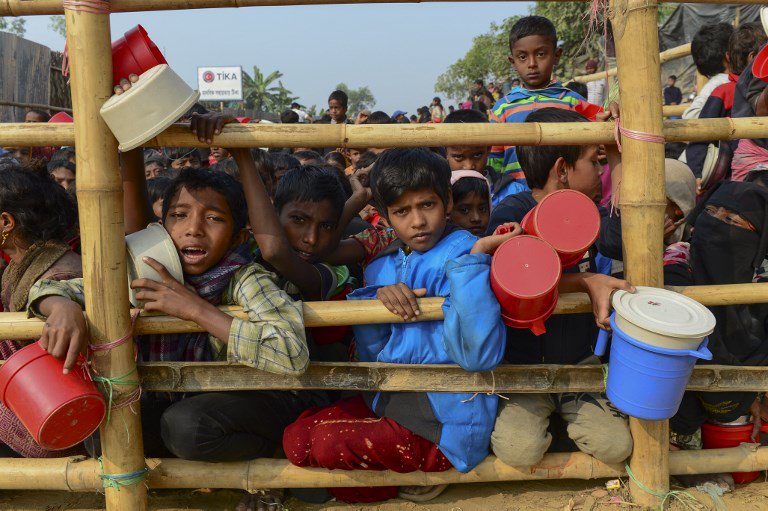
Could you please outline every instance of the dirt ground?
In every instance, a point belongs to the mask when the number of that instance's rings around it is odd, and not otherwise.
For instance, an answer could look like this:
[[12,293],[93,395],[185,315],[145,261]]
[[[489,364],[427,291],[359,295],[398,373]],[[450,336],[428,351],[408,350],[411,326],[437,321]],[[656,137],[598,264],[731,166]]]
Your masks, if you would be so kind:
[[[510,510],[601,511],[638,510],[639,506],[623,503],[609,503],[611,497],[625,498],[625,491],[604,492],[604,481],[547,481],[472,484],[451,486],[438,498],[428,503],[420,505],[400,500],[395,500],[375,505],[353,505],[331,502],[321,505],[308,505],[291,498],[287,501],[286,511],[346,510],[355,511],[502,511]],[[104,509],[103,497],[93,493],[70,494],[63,492],[16,492],[0,491],[0,510],[29,511],[92,511]],[[225,511],[234,509],[242,492],[223,490],[210,492],[190,491],[151,491],[150,496],[150,511],[192,510],[197,511]],[[768,511],[768,484],[763,477],[760,481],[738,487],[735,492],[724,495],[723,500],[728,511]],[[688,492],[696,499],[687,506],[675,501],[669,509],[673,511],[694,510],[717,510],[709,496],[693,489]]]

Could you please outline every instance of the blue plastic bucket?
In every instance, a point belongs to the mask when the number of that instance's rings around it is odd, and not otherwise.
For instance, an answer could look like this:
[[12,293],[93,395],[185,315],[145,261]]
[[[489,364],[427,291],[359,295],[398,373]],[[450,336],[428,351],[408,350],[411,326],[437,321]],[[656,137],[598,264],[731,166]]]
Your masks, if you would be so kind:
[[[696,351],[685,349],[668,349],[647,344],[629,336],[617,327],[614,313],[611,317],[611,324],[613,331],[606,391],[608,399],[621,411],[631,416],[647,420],[664,420],[672,417],[678,410],[687,384],[697,359],[712,360],[712,354],[707,348],[708,338],[704,339]],[[595,354],[600,356],[605,353],[609,332],[601,329],[595,349]]]

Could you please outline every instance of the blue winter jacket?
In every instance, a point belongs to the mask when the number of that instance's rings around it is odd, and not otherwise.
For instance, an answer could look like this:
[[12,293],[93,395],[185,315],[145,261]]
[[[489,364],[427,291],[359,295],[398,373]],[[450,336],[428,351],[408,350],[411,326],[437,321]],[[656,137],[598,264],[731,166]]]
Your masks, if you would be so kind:
[[[427,288],[427,297],[445,297],[443,321],[354,326],[360,361],[411,364],[458,364],[467,371],[491,371],[502,361],[505,344],[505,329],[500,316],[500,307],[489,285],[490,256],[483,254],[468,254],[477,238],[464,230],[456,230],[446,235],[430,251],[405,254],[402,249],[376,259],[367,266],[365,273],[367,287],[357,290],[347,297],[353,300],[375,299],[378,288],[402,282],[412,289]],[[437,444],[442,452],[459,471],[468,472],[489,454],[490,436],[495,422],[498,398],[494,394],[436,393],[377,393],[369,403],[375,413],[394,419],[403,426]]]

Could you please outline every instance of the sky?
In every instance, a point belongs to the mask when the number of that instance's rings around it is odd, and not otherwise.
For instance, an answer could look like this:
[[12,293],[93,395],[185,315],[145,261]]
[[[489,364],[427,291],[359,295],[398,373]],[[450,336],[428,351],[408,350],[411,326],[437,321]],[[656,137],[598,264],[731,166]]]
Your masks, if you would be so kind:
[[[415,113],[417,107],[428,104],[435,95],[434,86],[437,76],[465,54],[475,36],[488,31],[491,23],[513,15],[527,13],[532,3],[522,2],[332,5],[264,7],[123,13],[110,15],[113,41],[138,23],[142,24],[176,72],[193,87],[197,89],[197,66],[241,66],[250,73],[255,64],[265,74],[277,69],[283,73],[283,83],[303,105],[325,107],[329,94],[340,81],[353,88],[368,86],[376,99],[376,107],[390,114],[397,109]],[[28,17],[26,38],[58,50],[63,48],[64,40],[48,28],[48,16]]]

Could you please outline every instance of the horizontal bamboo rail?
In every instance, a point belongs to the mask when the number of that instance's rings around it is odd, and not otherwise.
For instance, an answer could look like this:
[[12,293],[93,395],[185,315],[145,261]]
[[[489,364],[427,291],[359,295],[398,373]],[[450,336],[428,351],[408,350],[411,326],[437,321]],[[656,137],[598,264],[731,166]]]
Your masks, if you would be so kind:
[[[413,365],[370,363],[312,363],[302,375],[276,375],[242,365],[223,362],[151,362],[140,365],[142,388],[146,391],[171,392],[219,392],[245,390],[281,390],[310,389],[395,392],[528,393],[604,392],[605,388],[603,369],[601,365],[500,365],[491,373],[467,372],[455,365]],[[686,388],[693,391],[714,392],[758,392],[768,390],[768,367],[697,365]]]
[[[270,488],[299,488],[356,487],[390,485],[422,485],[514,481],[609,478],[625,476],[623,464],[605,464],[583,453],[547,453],[541,462],[529,468],[520,469],[505,464],[490,455],[473,470],[464,474],[454,469],[443,472],[424,472],[398,473],[391,471],[350,471],[295,467],[286,460],[274,459],[259,459],[241,462],[209,463],[172,459],[146,459],[147,466],[151,469],[147,481],[149,488],[225,488],[251,491]],[[102,488],[98,460],[80,457],[42,459],[22,458],[4,459],[0,467],[0,490],[45,490],[90,491]],[[670,452],[669,466],[671,475],[683,475],[726,472],[746,472],[768,469],[768,447],[756,448],[744,445],[735,448],[700,451],[682,451]]]
[[[368,301],[303,302],[304,322],[306,327],[319,327],[402,322],[401,318],[391,313],[377,299]],[[768,302],[768,283],[674,287],[669,288],[708,306],[763,303]],[[162,315],[142,315],[137,320],[134,332],[138,335],[199,332],[204,330],[193,322]],[[41,335],[43,322],[35,318],[27,318],[26,313],[2,312],[0,316],[0,338],[21,340],[37,338]],[[568,293],[560,295],[554,314],[569,314],[591,312],[591,303],[587,295],[582,293]],[[443,298],[426,298],[419,301],[422,312],[418,320],[422,321],[443,320],[442,309]],[[240,307],[226,306],[219,308],[229,314],[242,319],[248,319]]]
[[690,107],[690,103],[686,103],[678,105],[671,105],[663,106],[662,111],[664,117],[681,116],[686,110],[686,109]]
[[[575,145],[615,143],[613,122],[595,123],[585,124],[563,123],[453,124],[332,125],[328,124],[230,124],[225,127],[223,133],[216,138],[216,143],[225,147],[410,147],[468,145]],[[664,136],[668,142],[702,141],[768,137],[768,117],[753,117],[664,121]],[[74,125],[70,123],[0,123],[0,147],[25,146],[74,146]],[[193,136],[186,125],[175,125],[146,143],[146,147],[208,147]]]
[[[340,4],[351,5],[385,3],[403,3],[456,2],[489,1],[487,0],[111,0],[111,12],[129,12],[171,10],[205,9],[210,8],[232,8],[262,6],[321,5],[331,5]],[[0,16],[19,16],[63,14],[62,0],[1,0],[0,5]],[[730,4],[733,0],[669,0],[670,3],[687,3]],[[763,0],[741,0],[739,4],[762,4]],[[549,0],[560,2],[583,2],[588,0]],[[490,0],[494,1],[507,1],[505,0]]]
[[[660,64],[687,56],[691,54],[691,43],[688,43],[663,51],[659,53],[659,60]],[[607,70],[603,70],[592,74],[577,76],[572,80],[581,83],[586,83],[599,80],[604,79],[608,76],[616,76],[618,72],[618,68],[614,67]]]
[[49,110],[65,112],[71,114],[72,110],[71,108],[55,106],[45,104],[31,103],[17,102],[4,100],[0,100],[0,106],[7,106],[23,108],[46,110]]

